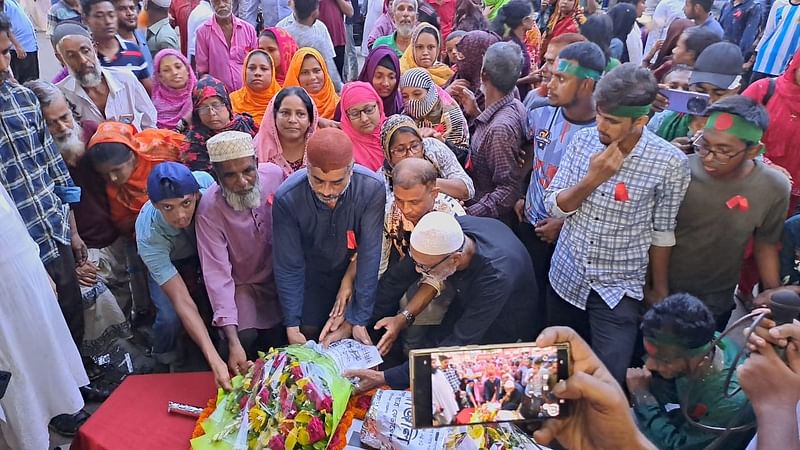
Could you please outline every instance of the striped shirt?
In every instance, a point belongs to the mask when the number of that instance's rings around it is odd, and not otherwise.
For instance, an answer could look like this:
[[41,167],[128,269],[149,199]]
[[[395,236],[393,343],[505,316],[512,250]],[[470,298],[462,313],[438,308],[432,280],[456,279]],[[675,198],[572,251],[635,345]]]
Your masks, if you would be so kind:
[[[606,149],[599,139],[597,128],[593,127],[578,131],[568,146],[556,175],[546,192],[545,205],[552,216],[566,218],[556,246],[549,275],[552,287],[559,296],[578,308],[585,309],[587,300],[592,290],[598,293],[612,310],[624,296],[642,300],[651,245],[670,247],[675,245],[676,216],[690,181],[690,173],[687,156],[675,147],[646,129],[618,172],[592,192],[575,211],[565,212],[558,207],[556,197],[562,191],[577,184],[588,173],[591,156]],[[619,194],[620,184],[626,194]]]
[[784,4],[775,4],[772,9],[761,40],[758,45],[754,71],[776,76],[784,72],[790,60],[797,50],[800,43],[800,5]]
[[46,264],[59,256],[57,244],[70,245],[70,235],[67,200],[77,203],[79,196],[69,197],[70,193],[78,193],[79,189],[75,187],[67,168],[45,125],[38,100],[30,90],[5,80],[0,85],[0,181],[12,198],[32,238],[39,245],[41,261]]
[[119,51],[112,57],[106,57],[98,52],[99,59],[102,66],[108,68],[124,69],[129,71],[140,80],[150,78],[150,69],[142,50],[137,44],[124,40],[118,35],[115,37],[119,45]]

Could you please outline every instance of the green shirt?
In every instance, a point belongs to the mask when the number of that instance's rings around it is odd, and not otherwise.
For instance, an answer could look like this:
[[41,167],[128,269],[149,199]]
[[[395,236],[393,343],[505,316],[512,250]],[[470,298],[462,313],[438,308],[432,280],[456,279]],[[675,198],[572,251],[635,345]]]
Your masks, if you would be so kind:
[[[684,376],[669,380],[654,376],[651,383],[650,396],[634,395],[634,412],[639,428],[653,444],[661,450],[702,450],[720,435],[705,431],[694,426],[685,419],[682,409],[686,409],[690,417],[702,424],[725,428],[747,402],[745,394],[741,390],[730,398],[726,398],[724,391],[725,379],[738,351],[737,344],[725,337],[718,346],[714,357],[716,370],[712,368],[710,373],[698,380]],[[752,429],[744,432],[731,433],[720,448],[745,448],[756,430]],[[748,405],[744,414],[733,426],[754,422],[753,412]],[[739,388],[738,376],[734,373],[727,392],[733,392]],[[665,407],[669,404],[682,406],[668,411]],[[688,405],[680,404],[688,398]]]
[[373,49],[383,45],[387,46],[394,50],[398,57],[402,57],[404,52],[398,48],[395,38],[396,33],[392,33],[392,34],[380,37],[376,39],[373,45]]

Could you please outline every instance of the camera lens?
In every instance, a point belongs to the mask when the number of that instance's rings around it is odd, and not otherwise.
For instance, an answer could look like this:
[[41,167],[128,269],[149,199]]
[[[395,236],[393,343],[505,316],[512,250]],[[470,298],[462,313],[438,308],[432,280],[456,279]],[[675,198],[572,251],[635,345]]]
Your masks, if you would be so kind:
[[706,99],[701,97],[694,97],[689,99],[687,103],[687,109],[689,113],[698,115],[704,113],[708,106],[708,103]]

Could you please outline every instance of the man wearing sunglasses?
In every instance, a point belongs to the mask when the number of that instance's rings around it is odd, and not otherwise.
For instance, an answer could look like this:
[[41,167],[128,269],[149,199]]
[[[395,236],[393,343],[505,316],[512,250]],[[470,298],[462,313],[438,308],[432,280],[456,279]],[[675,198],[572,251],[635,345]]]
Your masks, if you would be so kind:
[[763,288],[770,289],[780,286],[779,265],[779,244],[788,207],[790,184],[785,176],[756,159],[763,149],[761,138],[768,123],[766,110],[750,98],[737,95],[720,100],[708,109],[709,117],[704,129],[694,140],[695,153],[689,156],[691,181],[677,217],[676,244],[672,252],[669,269],[669,289],[671,293],[687,292],[699,297],[714,314],[718,330],[725,329],[734,306],[733,295],[738,281],[745,249],[752,236],[754,244],[754,253]]

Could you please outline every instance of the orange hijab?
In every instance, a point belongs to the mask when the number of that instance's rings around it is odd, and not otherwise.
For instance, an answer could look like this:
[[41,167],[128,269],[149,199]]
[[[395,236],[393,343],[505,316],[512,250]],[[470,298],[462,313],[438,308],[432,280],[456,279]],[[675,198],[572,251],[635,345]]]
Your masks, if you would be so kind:
[[[269,104],[271,99],[280,91],[281,87],[277,81],[275,65],[270,56],[266,51],[259,49],[255,49],[248,54],[244,62],[242,72],[242,77],[243,81],[242,88],[230,94],[232,108],[234,113],[247,113],[251,115],[256,123],[260,123],[263,118],[266,109]],[[271,82],[269,87],[264,91],[258,92],[250,88],[247,83],[247,68],[251,57],[258,52],[267,57],[271,67]]]
[[292,59],[287,72],[284,87],[295,86],[300,86],[299,80],[299,76],[303,62],[306,56],[312,56],[317,60],[321,67],[324,79],[322,88],[319,92],[315,93],[308,92],[318,109],[320,118],[333,119],[339,99],[331,79],[329,75],[328,68],[322,56],[317,50],[305,46],[297,51]]
[[161,162],[170,161],[177,161],[179,148],[185,136],[170,130],[160,129],[147,129],[141,132],[137,133],[134,126],[117,122],[104,122],[99,125],[97,130],[88,145],[89,152],[96,145],[102,143],[119,143],[128,147],[137,157],[136,165],[130,177],[124,186],[118,186],[111,183],[106,183],[106,191],[109,201],[112,220],[116,225],[136,217],[148,198],[146,189],[147,179],[152,169]]

